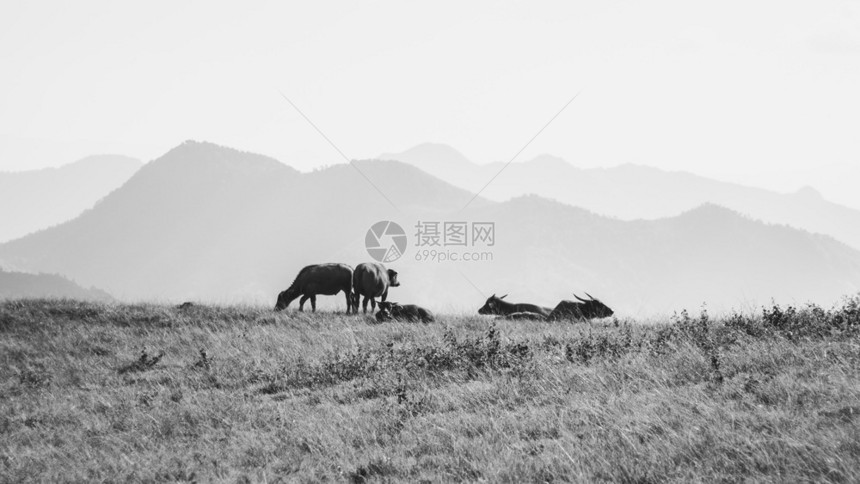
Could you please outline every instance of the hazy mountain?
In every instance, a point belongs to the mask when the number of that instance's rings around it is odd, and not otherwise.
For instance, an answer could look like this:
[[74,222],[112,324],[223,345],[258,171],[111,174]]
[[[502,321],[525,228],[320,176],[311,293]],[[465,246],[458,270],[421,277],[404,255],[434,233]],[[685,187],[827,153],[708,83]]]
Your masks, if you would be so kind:
[[30,274],[14,272],[8,272],[0,269],[0,300],[27,298],[63,298],[89,300],[104,301],[112,300],[111,296],[103,291],[94,288],[86,289],[61,276],[48,274]]
[[[855,293],[860,287],[860,253],[828,237],[811,234],[784,226],[764,224],[718,206],[705,205],[675,217],[653,221],[618,221],[534,196],[518,198],[482,211],[502,227],[511,227],[500,235],[495,261],[503,263],[508,272],[476,271],[472,281],[495,292],[513,292],[538,298],[540,294],[553,294],[541,302],[550,303],[575,291],[581,294],[586,291],[629,313],[663,313],[682,308],[697,309],[705,301],[711,309],[724,310],[729,307],[748,309],[775,301],[797,303],[813,301],[828,304],[838,299],[838,295]],[[528,279],[523,284],[520,274],[527,274]]]
[[398,154],[390,153],[379,155],[378,160],[397,160],[413,165],[424,171],[444,180],[456,179],[461,170],[465,170],[470,174],[477,166],[466,158],[463,154],[448,145],[436,143],[424,143]]
[[627,220],[664,218],[674,216],[706,203],[713,203],[770,223],[786,224],[809,231],[830,235],[860,250],[860,211],[829,202],[809,186],[793,194],[784,194],[710,179],[683,172],[670,172],[643,166],[627,164],[612,168],[580,169],[557,157],[542,155],[530,161],[512,163],[502,171],[504,163],[475,164],[445,145],[425,144],[398,154],[384,154],[381,158],[403,161],[462,188],[476,192],[497,175],[481,195],[491,200],[502,201],[525,194],[536,194],[571,205],[585,208],[600,214]]
[[386,195],[402,209],[429,212],[457,207],[465,203],[468,195],[407,165],[393,162],[356,162],[356,166],[340,165],[305,175],[273,159],[205,143],[187,142],[146,165],[123,186],[72,222],[5,244],[0,259],[8,266],[26,268],[47,268],[111,290],[117,297],[159,299],[219,298],[233,303],[265,295],[292,279],[297,264],[310,263],[322,255],[336,251],[347,242],[343,234],[362,243],[368,226],[394,209],[361,177],[362,173],[384,186]]
[[141,167],[141,162],[132,158],[116,155],[101,155],[88,157],[61,167],[19,172],[0,172],[0,243],[74,218],[131,177]]
[[[686,307],[695,309],[706,300],[712,309],[780,301],[829,303],[860,288],[860,253],[832,239],[781,226],[767,225],[715,206],[705,206],[665,220],[624,222],[538,197],[523,197],[500,203],[478,199],[466,210],[459,210],[473,195],[398,161],[363,161],[302,174],[272,159],[206,143],[187,142],[142,168],[124,185],[75,220],[0,246],[0,261],[30,270],[63,273],[82,283],[102,287],[120,298],[175,301],[262,302],[272,305],[277,292],[287,287],[300,268],[309,263],[340,261],[353,265],[369,259],[364,246],[367,229],[378,220],[394,220],[405,228],[409,241],[404,257],[389,265],[401,272],[402,286],[391,291],[391,299],[419,303],[440,311],[475,310],[491,292],[510,292],[510,298],[552,305],[576,291],[587,291],[626,313],[653,313]],[[494,222],[496,236],[494,246],[467,246],[469,252],[489,254],[493,261],[459,262],[429,262],[415,259],[431,248],[415,246],[418,222]],[[321,298],[322,307],[342,307],[342,298]],[[436,247],[447,256],[453,247]],[[398,208],[393,208],[377,188]]]

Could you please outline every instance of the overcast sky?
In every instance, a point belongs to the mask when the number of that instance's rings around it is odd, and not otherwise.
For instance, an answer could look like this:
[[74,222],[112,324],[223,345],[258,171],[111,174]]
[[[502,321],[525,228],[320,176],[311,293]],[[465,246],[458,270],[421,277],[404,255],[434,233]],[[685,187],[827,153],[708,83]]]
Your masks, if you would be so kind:
[[637,163],[785,191],[812,184],[828,198],[860,209],[860,4],[856,0],[692,2],[688,1],[488,2],[289,2],[203,2],[27,1],[5,0],[0,11],[0,171],[60,165],[94,153],[122,153],[149,161],[186,139],[206,140],[271,156],[302,170],[343,160],[280,96],[279,90],[292,99],[350,158],[365,158],[430,141],[450,144],[476,162],[507,161],[579,90],[581,94],[520,156],[524,160],[542,153],[556,154],[583,168]]

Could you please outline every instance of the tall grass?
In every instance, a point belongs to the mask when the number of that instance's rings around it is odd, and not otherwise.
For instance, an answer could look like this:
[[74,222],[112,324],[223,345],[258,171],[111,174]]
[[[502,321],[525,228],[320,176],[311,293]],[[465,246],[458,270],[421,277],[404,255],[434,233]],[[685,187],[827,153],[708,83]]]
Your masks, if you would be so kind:
[[716,320],[682,313],[663,323],[645,326],[617,320],[582,323],[508,322],[468,316],[441,316],[435,325],[377,324],[371,317],[336,314],[281,313],[250,307],[107,305],[65,301],[11,301],[0,306],[0,480],[8,482],[41,481],[429,481],[549,482],[554,481],[686,482],[697,481],[860,482],[860,300],[853,297],[835,309],[774,307],[753,315],[733,315]]

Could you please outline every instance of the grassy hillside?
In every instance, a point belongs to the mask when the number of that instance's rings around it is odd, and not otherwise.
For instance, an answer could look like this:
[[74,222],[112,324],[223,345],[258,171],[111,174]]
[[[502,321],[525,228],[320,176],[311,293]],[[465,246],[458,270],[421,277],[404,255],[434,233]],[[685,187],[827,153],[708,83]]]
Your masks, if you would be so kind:
[[267,308],[103,305],[70,301],[11,301],[0,305],[0,481],[57,480],[120,481],[164,480],[233,481],[456,481],[525,482],[566,481],[675,482],[736,480],[843,482],[860,480],[860,298],[832,310],[771,308],[753,316],[736,316],[721,320],[683,314],[661,324],[644,326],[616,320],[579,324],[492,321],[478,316],[441,316],[434,325],[376,324],[369,317],[328,314],[273,313]]

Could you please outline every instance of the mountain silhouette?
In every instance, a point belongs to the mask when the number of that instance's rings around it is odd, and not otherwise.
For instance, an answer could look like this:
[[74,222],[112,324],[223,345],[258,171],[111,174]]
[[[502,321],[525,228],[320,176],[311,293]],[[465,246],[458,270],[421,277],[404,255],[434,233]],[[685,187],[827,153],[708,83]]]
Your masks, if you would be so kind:
[[[497,225],[517,227],[495,251],[496,260],[510,260],[513,277],[476,270],[471,277],[475,283],[491,292],[509,292],[532,298],[545,294],[554,295],[539,301],[545,304],[586,291],[628,314],[661,314],[685,308],[695,310],[704,303],[711,309],[723,311],[729,308],[752,309],[774,301],[797,304],[808,302],[831,304],[842,294],[852,294],[859,289],[860,253],[832,239],[783,226],[765,224],[712,204],[704,205],[675,217],[651,221],[623,221],[610,219],[535,196],[526,196],[499,205],[497,213],[487,213],[485,217],[497,220]],[[515,274],[530,274],[530,279],[524,283]],[[545,268],[542,275],[528,269],[533,266]],[[530,247],[524,254],[518,247]]]
[[445,145],[432,144],[419,146],[398,154],[386,154],[381,157],[411,164],[441,179],[468,190],[478,191],[493,179],[481,194],[489,200],[501,201],[527,194],[535,194],[612,217],[628,220],[665,218],[675,216],[706,203],[716,204],[769,223],[785,224],[813,232],[829,235],[860,250],[860,211],[829,202],[811,187],[805,187],[793,194],[785,194],[714,180],[684,172],[673,172],[632,164],[626,164],[611,168],[580,169],[558,157],[543,155],[526,162],[514,162],[502,169],[506,163],[475,164]]
[[447,180],[457,176],[458,172],[465,170],[468,174],[477,166],[461,153],[448,145],[437,143],[423,143],[401,153],[387,153],[376,157],[381,160],[390,160],[403,161],[437,177]]
[[[401,255],[385,252],[393,261],[387,264],[400,272],[401,286],[391,291],[391,300],[422,304],[440,311],[474,311],[494,292],[548,306],[586,290],[624,314],[652,314],[687,308],[696,309],[705,301],[709,308],[750,307],[775,301],[829,303],[860,288],[860,253],[833,239],[784,226],[766,224],[714,205],[705,205],[666,219],[621,221],[538,196],[518,197],[505,202],[492,202],[479,197],[463,210],[473,194],[399,161],[364,160],[301,173],[273,159],[211,144],[189,141],[144,166],[127,183],[73,221],[0,245],[0,262],[7,267],[64,274],[85,285],[101,287],[120,299],[177,302],[187,300],[274,304],[275,294],[289,285],[301,267],[311,263],[342,262],[353,265],[371,260],[365,247],[369,228],[381,221],[394,221],[405,230],[408,244]],[[469,246],[455,248],[493,260],[438,262],[440,256],[450,257],[451,247],[417,245],[422,222],[494,223],[495,243],[470,240]],[[339,308],[340,298],[321,298],[320,307]]]
[[66,278],[58,275],[48,274],[30,274],[4,271],[0,268],[0,300],[28,298],[62,298],[99,301],[106,302],[113,300],[111,296],[103,291],[94,288],[86,289]]
[[101,155],[88,157],[61,167],[19,172],[0,172],[0,242],[8,241],[74,218],[131,177],[142,166],[139,161],[128,157],[116,155]]
[[403,163],[356,161],[353,166],[337,165],[305,175],[271,158],[206,143],[188,141],[146,165],[124,185],[75,220],[3,245],[0,259],[7,267],[63,273],[87,284],[108,288],[115,296],[128,299],[170,300],[177,299],[216,299],[227,302],[243,302],[266,295],[295,276],[296,265],[315,260],[321,254],[334,254],[350,239],[360,238],[356,246],[363,248],[364,233],[371,224],[400,213],[362,177],[367,177],[385,186],[386,197],[403,210],[431,213],[438,210],[452,210],[465,204],[470,195]]

